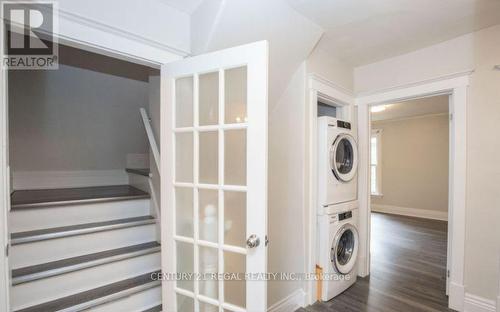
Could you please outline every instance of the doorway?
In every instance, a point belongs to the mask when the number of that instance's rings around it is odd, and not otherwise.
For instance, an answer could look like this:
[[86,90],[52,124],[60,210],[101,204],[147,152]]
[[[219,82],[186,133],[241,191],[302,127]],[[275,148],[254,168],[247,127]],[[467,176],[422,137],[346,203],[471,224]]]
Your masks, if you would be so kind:
[[370,272],[370,229],[371,225],[370,218],[370,160],[369,149],[371,133],[370,120],[370,107],[375,105],[393,103],[439,95],[449,95],[450,102],[449,107],[451,121],[450,125],[449,192],[448,238],[447,249],[448,268],[447,272],[448,286],[448,307],[459,311],[463,308],[464,290],[465,202],[466,158],[466,115],[467,93],[470,72],[465,72],[437,79],[399,86],[389,89],[358,97],[356,101],[358,108],[360,161],[359,174],[360,212],[360,253],[359,272],[360,276],[368,276]]
[[[370,142],[370,194],[371,198],[370,287],[374,287],[386,293],[399,293],[391,305],[398,306],[405,310],[412,308],[446,310],[448,305],[446,276],[447,266],[447,247],[449,167],[449,95],[440,95],[430,97],[374,106],[370,108],[371,131]],[[402,289],[423,289],[412,294]],[[398,298],[407,298],[403,301],[399,302]]]

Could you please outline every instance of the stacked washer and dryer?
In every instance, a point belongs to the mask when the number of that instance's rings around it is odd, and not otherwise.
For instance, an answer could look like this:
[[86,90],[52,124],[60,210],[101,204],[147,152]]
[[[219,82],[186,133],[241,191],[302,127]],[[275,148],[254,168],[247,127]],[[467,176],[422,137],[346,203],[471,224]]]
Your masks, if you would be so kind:
[[318,194],[317,227],[318,231],[317,240],[317,255],[318,263],[323,272],[321,299],[325,301],[329,300],[343,292],[355,282],[357,277],[357,256],[359,247],[358,226],[357,174],[358,154],[357,145],[350,122],[341,120],[332,117],[324,116],[318,118]]

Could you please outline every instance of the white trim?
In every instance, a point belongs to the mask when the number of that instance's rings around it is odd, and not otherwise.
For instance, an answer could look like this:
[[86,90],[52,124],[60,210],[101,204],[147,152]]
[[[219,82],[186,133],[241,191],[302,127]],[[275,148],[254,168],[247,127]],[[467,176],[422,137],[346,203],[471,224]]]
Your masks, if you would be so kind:
[[418,119],[426,118],[430,118],[444,116],[451,114],[448,112],[442,112],[444,113],[439,113],[427,114],[415,116],[403,117],[390,119],[376,120],[372,120],[372,123],[375,123],[374,122],[378,124],[383,123],[388,123],[402,121]]
[[467,90],[469,83],[469,76],[472,70],[460,75],[455,74],[444,79],[433,79],[419,83],[411,84],[389,89],[368,95],[360,96],[355,100],[358,106],[358,141],[360,153],[360,164],[358,172],[359,176],[358,183],[360,207],[360,242],[362,250],[360,257],[366,259],[364,262],[360,261],[359,273],[362,277],[370,273],[370,261],[369,257],[370,243],[370,219],[369,170],[369,137],[371,125],[369,109],[371,105],[419,98],[433,95],[446,94],[450,95],[450,112],[453,116],[450,133],[450,180],[449,221],[450,234],[448,241],[448,253],[451,260],[448,269],[451,275],[448,279],[449,287],[449,307],[463,312],[464,295],[465,226],[466,142],[466,118]]
[[469,74],[472,72],[468,72],[462,76],[457,76],[447,80],[432,80],[432,82],[418,84],[404,85],[397,88],[392,88],[389,90],[376,93],[369,95],[361,96],[357,97],[355,101],[356,105],[370,105],[404,101],[412,99],[425,97],[442,94],[449,94],[453,89],[469,86]]
[[73,171],[13,171],[13,186],[14,190],[27,189],[39,189],[62,188],[111,185],[120,185],[129,184],[129,177],[124,169],[119,169],[115,170],[95,170]]
[[[0,205],[1,209],[0,214],[0,300],[0,310],[6,311],[10,311],[10,297],[9,293],[11,282],[11,276],[8,261],[9,260],[5,252],[9,246],[8,214],[10,207],[10,193],[11,189],[10,182],[9,153],[8,130],[8,100],[7,93],[8,87],[7,71],[5,66],[0,66]],[[3,61],[5,39],[4,38],[4,21],[0,22],[0,51],[0,57]],[[0,8],[1,15],[3,16],[3,4]]]
[[[383,129],[371,129],[370,142],[370,167],[372,166],[371,159],[371,140],[374,136],[377,140],[377,155],[376,174],[376,193],[373,193],[371,187],[371,179],[370,182],[370,195],[373,196],[383,197],[382,186],[382,137]],[[370,175],[371,173],[371,167],[370,169]]]
[[[317,262],[316,249],[316,243],[317,191],[317,121],[317,107],[318,99],[327,100],[330,105],[336,106],[340,116],[336,117],[346,120],[350,120],[352,115],[352,111],[354,104],[354,99],[352,92],[336,85],[324,78],[316,74],[308,74],[308,88],[306,104],[306,144],[305,153],[306,165],[304,168],[304,175],[306,178],[304,182],[304,188],[306,191],[304,198],[304,218],[306,225],[304,252],[306,258],[304,272],[311,273],[315,272]],[[303,286],[305,291],[305,304],[313,304],[316,300],[316,281],[305,281]]]
[[467,293],[465,294],[464,303],[464,312],[495,312],[496,310],[496,305],[494,300],[491,300],[474,295]]
[[469,76],[476,70],[472,69],[467,70],[435,77],[434,78],[402,84],[389,87],[373,91],[361,92],[355,95],[358,97],[364,97],[369,95],[378,94],[389,91],[398,90],[402,88],[406,88],[414,86],[420,86],[423,84],[428,84],[439,81],[443,81],[447,80],[449,81],[454,78],[466,76]]
[[287,312],[294,311],[300,308],[305,306],[306,294],[303,289],[297,289],[288,296],[280,300],[267,309],[268,312]]
[[371,211],[376,212],[406,216],[421,218],[437,220],[446,221],[448,220],[448,211],[439,211],[416,208],[403,207],[390,205],[371,204]]

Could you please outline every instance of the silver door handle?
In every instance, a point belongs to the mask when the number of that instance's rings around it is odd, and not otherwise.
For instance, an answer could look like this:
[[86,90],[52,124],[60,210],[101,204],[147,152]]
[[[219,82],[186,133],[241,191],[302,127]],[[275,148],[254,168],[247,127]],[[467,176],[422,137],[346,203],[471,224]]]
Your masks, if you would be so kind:
[[255,234],[251,234],[253,235],[249,236],[246,242],[248,248],[255,248],[260,245],[260,240]]

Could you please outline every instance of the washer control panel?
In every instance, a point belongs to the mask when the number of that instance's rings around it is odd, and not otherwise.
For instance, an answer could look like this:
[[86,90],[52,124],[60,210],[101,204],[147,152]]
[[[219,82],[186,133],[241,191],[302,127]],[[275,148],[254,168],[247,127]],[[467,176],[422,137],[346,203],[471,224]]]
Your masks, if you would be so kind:
[[352,211],[347,211],[349,212],[346,212],[338,214],[338,218],[340,222],[341,221],[347,219],[352,218]]

